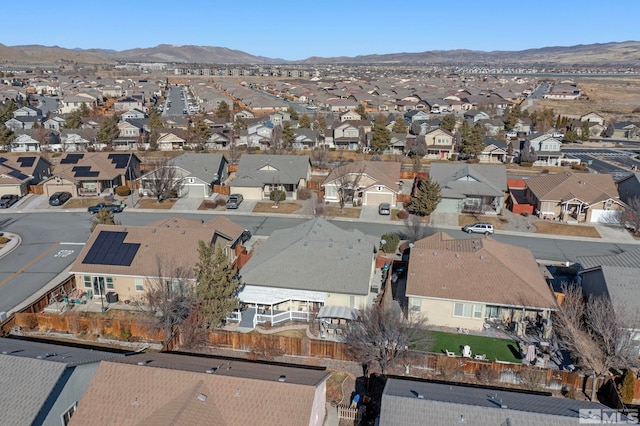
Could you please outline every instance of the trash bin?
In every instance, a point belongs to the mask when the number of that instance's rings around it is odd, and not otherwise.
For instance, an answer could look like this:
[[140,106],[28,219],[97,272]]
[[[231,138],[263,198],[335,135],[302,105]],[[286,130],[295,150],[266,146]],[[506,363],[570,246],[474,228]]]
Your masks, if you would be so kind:
[[109,303],[117,303],[119,299],[118,294],[115,292],[107,292],[106,295],[106,302]]

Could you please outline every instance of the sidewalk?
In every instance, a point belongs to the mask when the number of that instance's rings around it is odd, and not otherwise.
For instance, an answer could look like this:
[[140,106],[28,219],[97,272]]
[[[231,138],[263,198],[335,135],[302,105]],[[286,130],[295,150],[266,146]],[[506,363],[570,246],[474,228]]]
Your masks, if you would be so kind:
[[8,254],[18,247],[21,243],[21,237],[15,233],[9,232],[3,232],[4,236],[10,239],[4,246],[0,248],[0,258],[1,258]]

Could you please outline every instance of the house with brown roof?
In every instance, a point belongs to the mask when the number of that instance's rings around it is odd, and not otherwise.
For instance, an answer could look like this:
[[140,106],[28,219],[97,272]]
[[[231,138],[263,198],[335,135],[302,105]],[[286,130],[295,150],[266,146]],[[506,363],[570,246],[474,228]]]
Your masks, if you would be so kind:
[[243,227],[221,215],[210,221],[204,221],[173,217],[156,221],[144,226],[98,225],[91,234],[87,242],[70,268],[70,273],[74,275],[80,289],[92,294],[92,298],[102,298],[109,292],[115,292],[121,300],[144,301],[146,289],[158,280],[166,280],[171,283],[174,279],[183,279],[194,284],[194,268],[198,260],[198,245],[200,241],[217,245],[222,247],[229,261],[233,263],[237,257],[236,250],[242,243]]
[[95,196],[106,191],[113,192],[113,188],[127,183],[140,175],[140,159],[132,153],[94,152],[84,153],[65,153],[55,167],[51,176],[42,182],[44,194],[48,197],[53,193],[61,191],[69,192],[74,196]]
[[340,202],[339,188],[346,185],[350,186],[347,190],[350,194],[345,201],[368,206],[376,206],[383,202],[395,206],[397,202],[397,195],[400,191],[399,185],[401,166],[401,162],[359,161],[334,168],[322,185],[325,192],[325,201],[334,202]]
[[325,418],[326,382],[330,374],[323,368],[300,367],[289,364],[259,363],[236,359],[205,356],[195,356],[173,353],[143,353],[101,363],[71,419],[70,425],[117,425],[122,426],[159,425],[176,426],[209,425],[322,426]]
[[535,206],[541,218],[554,219],[571,222],[606,223],[618,223],[626,206],[621,200],[615,183],[612,176],[608,174],[579,174],[568,172],[553,174],[546,174],[524,180],[526,184],[525,196],[528,202]]
[[43,157],[39,155],[22,155],[17,157],[0,157],[0,195],[11,194],[21,197],[27,195],[29,185],[37,185],[45,176],[49,176],[51,172],[51,163]]
[[530,250],[499,242],[490,237],[466,239],[455,239],[444,233],[440,232],[416,242],[410,250],[406,289],[406,302],[410,315],[426,315],[429,323],[436,326],[457,327],[482,331],[485,321],[495,319],[507,322],[517,322],[527,317],[548,319],[552,311],[557,309],[556,300]]

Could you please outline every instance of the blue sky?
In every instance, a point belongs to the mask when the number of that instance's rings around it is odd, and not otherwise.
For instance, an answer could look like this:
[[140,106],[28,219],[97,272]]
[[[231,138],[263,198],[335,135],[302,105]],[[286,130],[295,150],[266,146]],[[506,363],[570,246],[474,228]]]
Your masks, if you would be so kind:
[[411,2],[347,0],[301,1],[283,0],[272,2],[262,0],[100,1],[65,0],[56,2],[33,0],[26,3],[15,1],[2,2],[3,22],[0,43],[10,46],[31,44],[56,45],[67,48],[101,48],[119,50],[164,44],[220,46],[261,56],[294,60],[317,56],[326,57],[458,49],[483,50],[519,50],[544,47],[640,40],[637,22],[640,11],[640,0],[613,0],[606,2],[590,0],[538,0],[533,2],[458,0],[423,0]]

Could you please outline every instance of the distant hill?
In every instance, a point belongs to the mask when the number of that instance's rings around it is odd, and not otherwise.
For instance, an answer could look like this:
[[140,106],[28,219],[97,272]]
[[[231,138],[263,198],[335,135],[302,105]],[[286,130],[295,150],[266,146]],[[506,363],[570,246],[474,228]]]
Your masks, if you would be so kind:
[[312,57],[297,61],[289,61],[252,55],[242,51],[212,46],[176,45],[164,44],[149,48],[139,48],[121,51],[102,49],[67,49],[56,46],[49,47],[37,45],[8,47],[0,43],[0,63],[31,64],[52,64],[62,62],[74,62],[86,64],[108,64],[118,62],[154,62],[177,63],[224,64],[292,63],[305,64],[402,64],[406,63],[421,64],[461,64],[478,65],[553,63],[571,65],[619,65],[640,63],[640,42],[635,41],[571,46],[560,46],[518,51],[493,51],[489,52],[468,50],[438,50],[415,53],[374,54],[351,57]]

